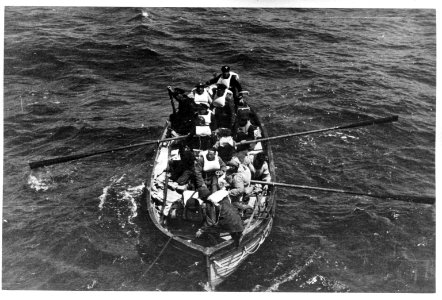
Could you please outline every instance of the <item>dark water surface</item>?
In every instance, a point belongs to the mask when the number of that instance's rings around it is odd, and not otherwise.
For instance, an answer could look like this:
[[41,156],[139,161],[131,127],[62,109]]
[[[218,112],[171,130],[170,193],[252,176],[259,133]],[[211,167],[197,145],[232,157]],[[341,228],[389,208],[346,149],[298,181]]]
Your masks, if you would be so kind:
[[[435,195],[436,10],[338,9],[257,9],[22,7],[5,7],[4,92],[4,153],[2,287],[7,290],[143,290],[152,291],[201,290],[194,266],[176,267],[180,254],[167,251],[146,274],[166,242],[148,221],[140,207],[154,152],[153,146],[107,154],[30,171],[27,162],[58,156],[117,147],[158,137],[171,110],[166,90],[167,84],[188,89],[200,80],[207,80],[226,63],[239,75],[244,88],[250,92],[248,100],[260,114],[271,135],[318,129],[396,114],[400,122],[274,141],[273,145],[278,182],[346,189],[362,192]],[[262,247],[242,265],[237,272],[219,287],[220,291],[349,292],[435,292],[435,206],[357,196],[279,188],[278,205],[274,228]]]

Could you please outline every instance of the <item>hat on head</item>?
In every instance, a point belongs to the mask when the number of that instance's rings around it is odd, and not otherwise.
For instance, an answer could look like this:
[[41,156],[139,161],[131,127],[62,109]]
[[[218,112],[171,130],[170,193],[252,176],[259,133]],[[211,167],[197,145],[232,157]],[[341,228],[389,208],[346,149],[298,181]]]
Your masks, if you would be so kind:
[[195,105],[195,109],[198,111],[204,109],[208,109],[208,106],[204,103],[199,104]]
[[200,208],[200,204],[198,200],[198,199],[191,197],[193,198],[188,199],[186,203],[186,208],[192,211],[196,211]]
[[229,72],[230,71],[230,67],[226,65],[224,66],[222,66],[221,69],[222,72]]
[[231,129],[227,128],[218,128],[218,136],[223,137],[231,136],[232,134]]
[[240,163],[241,164],[238,158],[236,157],[232,157],[232,159],[227,163],[227,167],[228,166],[236,168],[239,167]]
[[221,83],[219,84],[217,84],[217,88],[220,89],[224,90],[225,88],[226,90],[227,86]]
[[249,120],[250,118],[250,112],[247,110],[239,110],[237,115],[238,119],[245,120]]
[[205,87],[204,83],[200,82],[194,87],[198,87],[196,88],[201,87],[205,88],[203,87]]

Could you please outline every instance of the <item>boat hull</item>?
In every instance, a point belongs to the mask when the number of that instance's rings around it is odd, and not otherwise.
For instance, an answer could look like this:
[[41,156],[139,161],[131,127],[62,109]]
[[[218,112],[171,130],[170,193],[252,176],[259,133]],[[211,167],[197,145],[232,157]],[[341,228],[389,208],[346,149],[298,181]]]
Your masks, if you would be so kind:
[[[193,242],[191,238],[178,235],[173,233],[162,225],[161,211],[152,196],[155,177],[164,166],[161,162],[172,143],[171,141],[159,144],[156,155],[152,174],[150,180],[150,184],[147,184],[150,188],[146,198],[148,214],[150,219],[153,223],[164,235],[168,240],[168,246],[183,257],[187,264],[203,264],[205,271],[201,275],[204,289],[211,291],[215,290],[217,286],[237,270],[240,266],[250,255],[255,253],[264,242],[270,233],[272,227],[275,214],[276,203],[275,198],[275,188],[270,186],[264,216],[254,223],[243,235],[240,245],[236,247],[232,239],[227,240],[214,246],[206,247]],[[275,177],[275,170],[270,142],[266,142],[262,146],[268,157],[269,170],[273,180]],[[262,123],[252,109],[253,121],[260,126],[263,137],[267,137],[267,133]],[[168,124],[166,124],[161,139],[167,138],[168,133]]]

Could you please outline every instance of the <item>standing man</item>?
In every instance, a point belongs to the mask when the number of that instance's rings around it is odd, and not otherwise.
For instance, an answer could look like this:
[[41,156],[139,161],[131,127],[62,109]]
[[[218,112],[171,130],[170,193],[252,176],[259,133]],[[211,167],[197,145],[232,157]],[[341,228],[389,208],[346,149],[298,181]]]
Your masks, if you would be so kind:
[[170,119],[171,123],[173,129],[180,134],[188,134],[192,126],[195,107],[193,100],[186,95],[184,89],[177,88],[171,89],[173,88],[169,86],[167,87],[170,98],[171,96],[171,102],[173,98],[179,103],[177,112],[174,111],[174,113],[170,115]]
[[[215,234],[219,235],[220,232],[225,231],[229,232],[234,242],[235,247],[239,247],[240,242],[244,228],[241,217],[237,209],[231,204],[227,190],[220,190],[208,196],[205,202],[206,206],[206,215],[203,225],[196,233],[196,237],[200,237],[204,234]],[[207,197],[207,192],[203,195]]]
[[188,95],[189,98],[193,99],[194,103],[196,106],[203,105],[207,106],[209,108],[212,101],[212,99],[207,89],[203,83],[198,83],[191,91]]
[[219,84],[223,84],[228,87],[227,88],[233,92],[233,96],[235,105],[237,107],[240,102],[241,98],[242,100],[242,95],[240,95],[240,92],[242,92],[242,88],[240,83],[239,80],[239,75],[236,73],[230,71],[230,67],[225,65],[221,67],[221,74],[217,76],[206,82],[207,85],[215,84],[215,83]]
[[234,103],[232,97],[232,92],[223,84],[217,84],[215,89],[214,87],[212,91],[213,97],[213,106],[215,107],[214,111],[217,128],[229,128],[231,131],[235,123],[236,116]]

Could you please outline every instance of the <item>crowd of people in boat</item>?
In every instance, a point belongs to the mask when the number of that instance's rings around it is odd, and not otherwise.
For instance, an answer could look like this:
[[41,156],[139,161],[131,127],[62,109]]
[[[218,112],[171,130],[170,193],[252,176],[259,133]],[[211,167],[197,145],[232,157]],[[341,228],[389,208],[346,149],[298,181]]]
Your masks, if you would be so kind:
[[177,214],[179,202],[169,210],[166,220],[172,221],[180,215],[184,219],[199,221],[203,224],[196,233],[196,237],[221,231],[228,231],[237,245],[244,229],[243,220],[244,216],[250,215],[254,208],[249,204],[249,199],[252,194],[266,193],[268,186],[251,185],[251,179],[271,182],[268,159],[259,142],[253,142],[261,137],[261,132],[258,124],[254,124],[254,119],[250,109],[243,99],[243,95],[247,93],[242,90],[238,74],[231,72],[229,66],[222,66],[221,74],[204,83],[199,83],[188,93],[181,89],[168,87],[170,97],[179,103],[178,110],[170,116],[172,135],[187,135],[186,139],[179,142],[179,160],[169,160],[168,168],[171,180],[177,183],[183,189],[183,210]]

